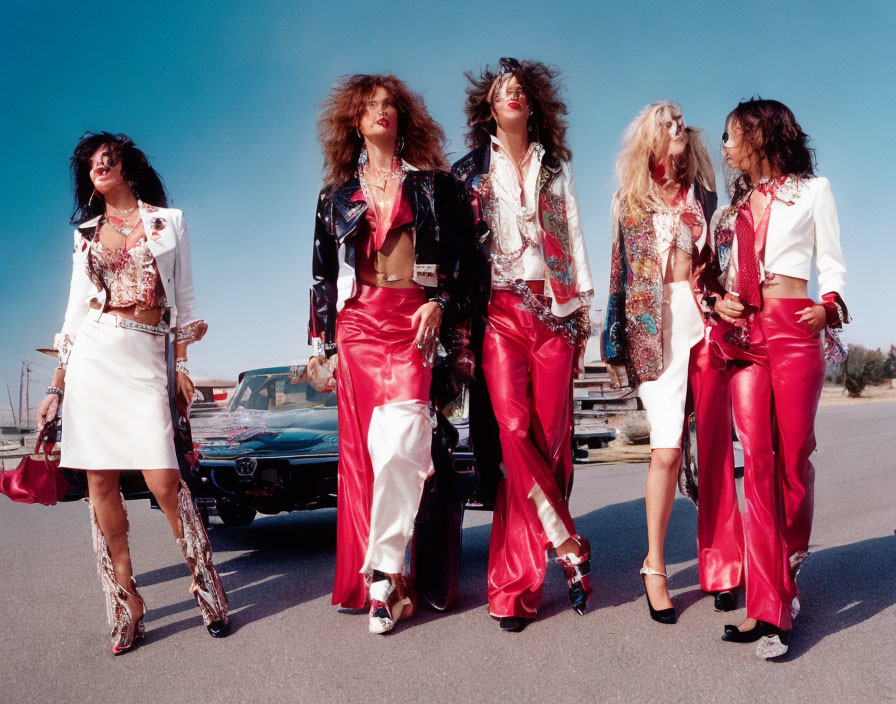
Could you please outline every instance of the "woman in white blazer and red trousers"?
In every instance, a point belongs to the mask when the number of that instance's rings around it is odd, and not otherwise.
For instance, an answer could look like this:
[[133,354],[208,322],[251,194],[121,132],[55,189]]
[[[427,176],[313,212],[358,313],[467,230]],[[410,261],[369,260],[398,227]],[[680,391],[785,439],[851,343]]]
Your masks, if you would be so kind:
[[[813,150],[808,147],[808,138],[789,109],[778,101],[755,99],[742,102],[728,115],[723,142],[725,163],[733,172],[731,204],[716,211],[711,227],[714,255],[712,271],[720,294],[713,305],[719,321],[710,337],[721,364],[728,366],[735,425],[744,447],[746,511],[744,515],[745,564],[747,618],[740,626],[726,625],[723,641],[758,642],[756,654],[765,659],[785,654],[793,621],[799,609],[796,575],[808,552],[814,502],[814,469],[809,458],[815,447],[814,422],[825,374],[824,338],[831,353],[842,351],[833,331],[850,321],[844,299],[846,267],[841,248],[837,211],[829,180],[815,175]],[[807,296],[813,255],[816,262],[820,302]]]

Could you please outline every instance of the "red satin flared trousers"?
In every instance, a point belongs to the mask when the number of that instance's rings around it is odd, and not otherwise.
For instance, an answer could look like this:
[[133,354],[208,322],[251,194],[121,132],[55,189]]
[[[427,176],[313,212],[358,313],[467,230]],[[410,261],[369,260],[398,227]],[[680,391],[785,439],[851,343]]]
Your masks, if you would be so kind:
[[[546,565],[546,551],[551,545],[542,519],[547,511],[555,522],[559,521],[569,537],[576,533],[567,502],[572,472],[571,444],[571,380],[574,347],[560,334],[553,332],[522,305],[522,299],[515,293],[497,290],[493,292],[488,311],[488,323],[483,343],[482,366],[499,429],[505,476],[498,486],[489,551],[489,613],[496,618],[508,616],[534,618],[541,598]],[[533,496],[534,492],[541,501],[542,517]]]
[[732,369],[718,369],[718,364],[713,362],[710,346],[705,339],[692,348],[689,377],[696,421],[699,497],[697,539],[698,547],[698,568],[701,590],[709,592],[730,590],[741,585],[743,581],[744,541],[742,518],[737,503],[733,456],[731,399],[729,384]]
[[431,468],[431,428],[428,409],[431,374],[415,344],[416,331],[410,318],[427,299],[422,288],[390,288],[361,285],[357,295],[348,301],[338,317],[336,334],[338,347],[337,395],[339,422],[339,448],[336,568],[332,603],[348,608],[364,608],[367,598],[364,572],[375,568],[392,574],[403,571],[404,553],[420,503],[424,480]]
[[771,623],[786,631],[792,627],[791,604],[797,592],[790,571],[790,555],[808,549],[814,504],[814,469],[808,457],[815,448],[814,422],[824,379],[825,363],[820,337],[804,323],[797,322],[797,311],[813,304],[810,299],[766,299],[752,326],[752,336],[764,338],[768,357],[768,368],[756,363],[733,371],[730,385],[735,422],[744,449],[745,469],[744,485],[746,508],[744,516],[746,597],[747,616]]

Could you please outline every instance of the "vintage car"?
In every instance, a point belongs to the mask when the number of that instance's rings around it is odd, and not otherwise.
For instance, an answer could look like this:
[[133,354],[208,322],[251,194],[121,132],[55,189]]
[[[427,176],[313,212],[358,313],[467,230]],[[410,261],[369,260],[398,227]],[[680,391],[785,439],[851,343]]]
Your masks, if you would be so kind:
[[[214,511],[225,525],[247,525],[259,513],[266,514],[331,507],[337,505],[338,425],[335,392],[317,392],[306,380],[304,366],[280,366],[243,371],[225,413],[194,420],[192,431],[199,465],[185,475],[200,508]],[[463,399],[450,410],[452,425],[458,432],[458,443],[454,453],[454,470],[450,479],[453,495],[466,497],[474,494],[475,478],[465,410],[466,404]],[[481,508],[482,503],[473,501],[470,507]]]

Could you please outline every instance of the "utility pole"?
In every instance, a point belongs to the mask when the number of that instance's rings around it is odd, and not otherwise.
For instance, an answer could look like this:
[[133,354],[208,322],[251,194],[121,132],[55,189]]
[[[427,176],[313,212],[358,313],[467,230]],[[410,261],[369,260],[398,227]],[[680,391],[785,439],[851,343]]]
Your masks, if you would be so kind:
[[7,389],[10,408],[11,413],[13,417],[13,426],[18,428],[18,420],[16,416],[15,409],[12,400],[11,391],[7,382]]
[[23,391],[25,368],[24,360],[20,370],[20,384],[19,391],[18,412],[19,421],[18,425],[20,429],[24,427],[24,418],[22,413],[23,401]]
[[24,426],[27,428],[31,428],[30,422],[31,418],[30,414],[31,410],[30,399],[30,379],[31,369],[29,364],[25,363],[25,417]]

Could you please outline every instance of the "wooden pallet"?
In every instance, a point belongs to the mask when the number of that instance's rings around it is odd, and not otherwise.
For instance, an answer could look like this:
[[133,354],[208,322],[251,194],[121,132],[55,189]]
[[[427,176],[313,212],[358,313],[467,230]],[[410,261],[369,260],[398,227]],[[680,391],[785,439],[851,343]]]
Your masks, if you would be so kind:
[[613,388],[606,365],[601,363],[586,364],[584,376],[573,381],[574,437],[579,448],[594,447],[596,442],[603,447],[618,434],[613,424],[616,417],[641,408],[632,388]]

